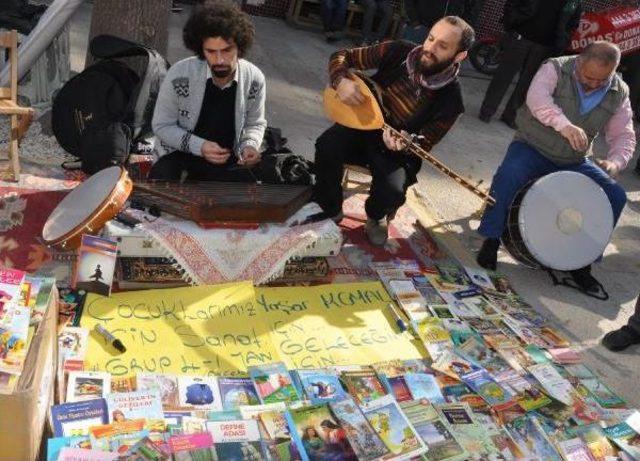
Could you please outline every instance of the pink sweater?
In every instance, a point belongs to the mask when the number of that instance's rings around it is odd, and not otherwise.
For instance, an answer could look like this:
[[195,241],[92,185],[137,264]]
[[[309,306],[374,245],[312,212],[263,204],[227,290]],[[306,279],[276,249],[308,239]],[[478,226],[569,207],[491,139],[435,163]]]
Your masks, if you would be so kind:
[[[557,71],[552,63],[548,62],[540,67],[529,88],[527,96],[526,103],[535,118],[545,125],[553,128],[559,132],[571,123],[556,104],[553,99],[553,93],[557,85],[558,79]],[[636,140],[633,122],[633,114],[629,98],[626,98],[617,111],[605,126],[605,140],[609,148],[607,159],[616,163],[620,170],[626,167],[634,152],[636,145]]]

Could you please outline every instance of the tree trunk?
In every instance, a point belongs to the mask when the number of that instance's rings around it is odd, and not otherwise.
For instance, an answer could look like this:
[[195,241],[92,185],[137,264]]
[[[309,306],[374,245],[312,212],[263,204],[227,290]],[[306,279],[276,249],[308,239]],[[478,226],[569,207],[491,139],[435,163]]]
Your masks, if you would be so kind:
[[[109,34],[140,43],[157,50],[166,57],[168,39],[169,19],[172,4],[172,0],[94,0],[90,30],[89,41],[96,36],[103,34]],[[92,63],[93,59],[88,50],[85,67]]]

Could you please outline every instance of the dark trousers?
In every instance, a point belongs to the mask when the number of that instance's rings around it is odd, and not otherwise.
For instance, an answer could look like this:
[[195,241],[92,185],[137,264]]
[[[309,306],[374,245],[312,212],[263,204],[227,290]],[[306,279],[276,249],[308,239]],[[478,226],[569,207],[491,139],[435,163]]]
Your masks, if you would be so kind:
[[553,49],[537,44],[524,38],[517,39],[517,34],[508,34],[505,38],[502,57],[499,66],[490,83],[481,106],[480,113],[489,117],[495,114],[515,75],[519,72],[519,77],[514,90],[501,116],[512,123],[515,119],[516,111],[524,102],[531,82],[543,61],[552,55]]
[[191,181],[211,181],[234,182],[255,182],[250,173],[245,169],[238,168],[234,165],[216,165],[209,162],[202,157],[187,152],[175,151],[161,157],[153,166],[149,174],[149,179],[172,181],[180,181],[184,172],[186,172],[186,180]]
[[527,143],[515,141],[510,144],[504,159],[493,177],[490,193],[496,201],[495,205],[487,208],[482,217],[478,232],[484,237],[497,239],[501,237],[504,230],[509,209],[518,191],[532,180],[536,179],[551,173],[563,170],[577,172],[589,177],[603,189],[611,204],[615,226],[626,203],[627,198],[624,189],[618,184],[599,167],[588,158],[577,164],[559,166],[552,162]]
[[631,317],[629,318],[628,322],[628,326],[633,329],[636,333],[640,334],[640,296],[639,294],[637,301],[636,300],[635,310]]
[[[362,31],[363,38],[367,40],[380,40],[384,38],[390,24],[393,13],[393,6],[390,0],[360,0],[360,2],[364,8]],[[377,31],[373,32],[373,23],[376,13],[379,13],[381,17]]]
[[389,151],[383,143],[381,130],[361,131],[335,124],[322,134],[316,142],[315,164],[316,172],[316,184],[314,188],[314,199],[329,216],[336,216],[342,209],[343,197],[342,180],[345,164],[353,164],[369,168],[372,178],[369,195],[365,203],[365,210],[368,217],[377,220],[393,215],[398,208],[404,204],[408,187],[417,181],[417,174],[421,165],[421,160],[413,155]]
[[348,0],[321,0],[321,14],[324,31],[327,32],[341,31],[343,29],[346,17],[347,8],[348,4]]

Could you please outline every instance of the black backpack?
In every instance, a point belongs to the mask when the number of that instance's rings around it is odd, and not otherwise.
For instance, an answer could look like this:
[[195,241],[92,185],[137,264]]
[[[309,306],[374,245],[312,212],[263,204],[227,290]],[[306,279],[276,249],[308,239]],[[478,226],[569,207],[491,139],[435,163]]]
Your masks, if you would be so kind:
[[[52,110],[52,129],[57,140],[64,149],[81,160],[81,169],[90,175],[109,166],[125,164],[133,143],[152,134],[151,120],[160,85],[170,65],[158,52],[142,45],[110,35],[102,35],[94,38],[90,44],[90,54],[101,60],[90,66],[67,82],[54,98]],[[140,76],[125,63],[115,58],[147,56],[147,65]]]

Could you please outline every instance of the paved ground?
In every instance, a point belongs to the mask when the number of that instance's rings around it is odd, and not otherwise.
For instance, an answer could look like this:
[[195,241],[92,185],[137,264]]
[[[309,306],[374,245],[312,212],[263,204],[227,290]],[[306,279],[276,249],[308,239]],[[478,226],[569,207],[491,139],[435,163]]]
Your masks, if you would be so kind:
[[[629,202],[602,263],[595,266],[594,273],[611,294],[611,299],[605,302],[597,301],[566,288],[553,288],[546,274],[517,265],[507,254],[501,253],[499,269],[508,275],[518,292],[550,318],[576,344],[584,351],[585,361],[615,390],[633,406],[640,407],[640,393],[637,383],[640,373],[639,346],[618,354],[610,353],[597,343],[604,333],[625,323],[632,310],[639,291],[640,269],[640,179],[629,168],[619,180],[628,192]],[[326,64],[329,56],[338,46],[348,46],[349,42],[327,45],[319,34],[294,29],[279,20],[256,17],[257,42],[248,58],[263,70],[267,78],[268,92],[267,109],[269,125],[280,127],[295,152],[312,156],[314,139],[330,124],[321,113],[320,92],[326,81]],[[488,184],[513,135],[513,131],[499,122],[485,124],[475,118],[488,83],[486,78],[465,67],[461,73],[467,112],[434,152],[452,168],[463,175]],[[474,231],[479,223],[468,218],[480,205],[474,196],[428,166],[423,166],[417,189],[443,221],[450,223],[451,228],[470,252],[475,252],[480,242]],[[91,6],[86,4],[74,17],[72,24],[73,70],[79,70],[83,65]],[[181,28],[187,16],[187,9],[182,13],[172,15],[168,58],[173,62],[188,55],[181,43]],[[601,145],[600,154],[605,152]]]

